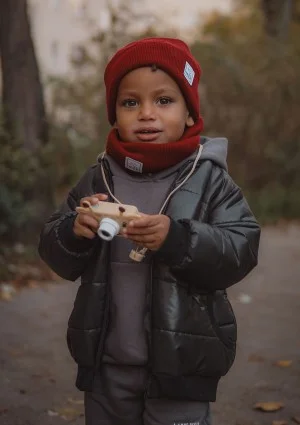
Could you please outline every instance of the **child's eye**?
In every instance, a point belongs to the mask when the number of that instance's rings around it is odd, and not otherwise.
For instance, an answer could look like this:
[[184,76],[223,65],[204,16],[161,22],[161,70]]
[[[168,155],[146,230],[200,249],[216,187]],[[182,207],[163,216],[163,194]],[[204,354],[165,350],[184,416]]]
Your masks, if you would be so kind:
[[158,99],[158,103],[162,105],[166,105],[171,103],[174,101],[171,98],[167,97],[162,97]]
[[137,105],[137,101],[133,99],[126,99],[122,101],[122,106],[127,107],[135,107]]

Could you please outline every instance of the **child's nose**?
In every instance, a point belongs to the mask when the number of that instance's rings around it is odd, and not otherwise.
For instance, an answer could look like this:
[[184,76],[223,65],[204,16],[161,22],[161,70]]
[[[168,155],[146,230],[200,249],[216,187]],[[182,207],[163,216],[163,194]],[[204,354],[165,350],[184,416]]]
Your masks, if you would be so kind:
[[146,102],[140,105],[139,115],[139,119],[144,120],[155,119],[155,106],[153,103],[149,102]]

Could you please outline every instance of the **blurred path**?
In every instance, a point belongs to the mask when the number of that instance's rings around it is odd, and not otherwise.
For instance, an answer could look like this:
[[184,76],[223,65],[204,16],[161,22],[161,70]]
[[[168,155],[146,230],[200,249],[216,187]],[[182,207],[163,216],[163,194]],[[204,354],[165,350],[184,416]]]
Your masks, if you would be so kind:
[[[227,376],[223,379],[219,388],[217,403],[213,403],[214,425],[271,425],[274,420],[284,419],[289,424],[296,423],[291,420],[292,416],[300,417],[300,225],[281,229],[265,228],[263,234],[260,255],[260,264],[250,277],[230,290],[229,294],[237,317],[239,329],[239,340],[236,362]],[[0,338],[1,342],[0,359],[0,425],[59,425],[69,423],[76,425],[84,425],[82,398],[82,394],[74,388],[75,367],[67,351],[65,340],[66,324],[78,284],[70,283],[44,285],[40,288],[26,289],[16,295],[11,302],[1,302],[0,311]],[[283,402],[285,407],[275,413],[266,413],[252,409],[256,402]],[[288,367],[278,367],[273,364],[281,360],[289,360]]]

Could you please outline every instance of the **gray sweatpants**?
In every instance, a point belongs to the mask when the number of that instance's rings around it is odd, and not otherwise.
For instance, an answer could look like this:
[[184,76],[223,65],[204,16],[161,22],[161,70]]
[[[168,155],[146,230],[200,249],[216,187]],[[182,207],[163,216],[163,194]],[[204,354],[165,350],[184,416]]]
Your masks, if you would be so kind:
[[144,395],[147,379],[147,372],[144,368],[140,367],[113,365],[103,365],[102,373],[97,382],[95,392],[85,392],[85,407],[86,425],[211,425],[209,402],[182,401],[163,399],[145,399]]

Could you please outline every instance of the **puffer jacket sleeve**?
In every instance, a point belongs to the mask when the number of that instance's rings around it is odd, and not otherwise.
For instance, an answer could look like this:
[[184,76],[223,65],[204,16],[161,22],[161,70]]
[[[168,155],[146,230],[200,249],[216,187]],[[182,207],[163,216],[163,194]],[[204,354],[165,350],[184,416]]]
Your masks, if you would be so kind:
[[93,195],[93,176],[95,171],[95,167],[91,167],[84,175],[77,184],[69,193],[66,199],[58,209],[48,220],[45,224],[41,232],[38,250],[41,257],[50,267],[54,271],[60,276],[65,279],[74,281],[81,275],[95,249],[100,246],[100,239],[96,236],[92,240],[85,238],[80,238],[75,235],[73,231],[73,225],[77,214],[75,209],[79,204],[82,197]]
[[207,219],[205,223],[194,220],[171,220],[171,225],[167,238],[157,254],[171,269],[176,274],[183,280],[187,281],[195,287],[205,291],[212,291],[229,287],[243,279],[257,264],[260,235],[260,228],[249,207],[240,189],[225,171],[219,169],[210,185],[211,196],[208,203]]

